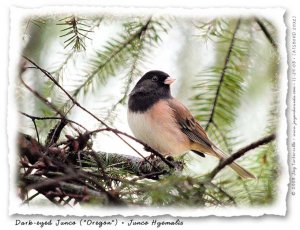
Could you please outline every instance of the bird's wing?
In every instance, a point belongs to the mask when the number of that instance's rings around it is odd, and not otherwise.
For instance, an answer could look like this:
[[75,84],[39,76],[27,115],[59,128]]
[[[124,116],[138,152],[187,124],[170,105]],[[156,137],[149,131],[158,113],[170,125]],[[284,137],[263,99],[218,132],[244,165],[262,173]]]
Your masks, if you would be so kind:
[[168,100],[168,103],[174,112],[174,115],[176,120],[180,126],[183,133],[184,133],[188,136],[191,141],[201,144],[204,148],[212,149],[213,144],[209,139],[205,131],[201,126],[194,118],[190,112],[183,104],[176,100],[176,99],[173,98]]
[[[205,131],[201,126],[194,118],[190,112],[183,104],[173,98],[168,100],[169,106],[173,109],[175,118],[180,126],[183,133],[185,133],[192,142],[196,143],[195,150],[199,150],[209,154],[219,158],[220,159],[225,159],[229,156],[216,147],[209,139]],[[228,166],[230,166],[233,169],[243,178],[255,178],[255,176],[239,165],[234,162]]]

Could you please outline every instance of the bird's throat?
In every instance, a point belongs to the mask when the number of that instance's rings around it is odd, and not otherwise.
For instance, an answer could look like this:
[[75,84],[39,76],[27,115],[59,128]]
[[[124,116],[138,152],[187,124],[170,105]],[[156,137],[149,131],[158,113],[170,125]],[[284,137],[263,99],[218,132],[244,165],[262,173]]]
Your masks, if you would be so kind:
[[136,94],[138,95],[134,95],[130,96],[128,106],[130,111],[135,112],[141,113],[146,111],[150,109],[154,104],[160,100],[160,98],[158,95],[154,94]]

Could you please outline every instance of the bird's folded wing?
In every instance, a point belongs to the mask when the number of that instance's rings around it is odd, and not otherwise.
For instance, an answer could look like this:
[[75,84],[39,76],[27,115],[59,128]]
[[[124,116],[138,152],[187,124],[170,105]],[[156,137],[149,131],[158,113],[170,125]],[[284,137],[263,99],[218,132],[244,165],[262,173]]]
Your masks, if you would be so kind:
[[[209,139],[205,131],[197,121],[193,117],[187,108],[178,101],[174,99],[170,99],[168,102],[170,107],[173,109],[175,118],[180,126],[183,133],[187,135],[191,141],[197,143],[198,147],[201,145],[201,149],[207,150],[206,152],[221,159],[225,159],[229,156],[216,147]],[[243,178],[255,178],[255,176],[239,165],[234,162],[228,166],[230,166],[233,169]]]
[[198,143],[204,146],[209,149],[211,149],[213,145],[213,144],[209,139],[205,131],[201,126],[194,118],[187,108],[185,106],[175,99],[169,99],[168,102],[169,106],[171,107],[174,112],[174,115],[176,120],[180,126],[183,133],[184,133],[188,136],[191,141]]

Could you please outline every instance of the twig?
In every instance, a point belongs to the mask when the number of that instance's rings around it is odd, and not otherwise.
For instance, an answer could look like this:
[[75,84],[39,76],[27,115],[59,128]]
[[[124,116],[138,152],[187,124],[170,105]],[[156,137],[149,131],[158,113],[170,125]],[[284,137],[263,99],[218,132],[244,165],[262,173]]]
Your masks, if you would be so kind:
[[[80,194],[85,193],[91,196],[91,197],[100,198],[106,203],[108,203],[109,199],[108,200],[107,194],[89,189],[86,188],[86,186],[82,186],[71,184],[66,182],[60,181],[57,185],[63,190],[67,192],[78,194]],[[32,184],[33,183],[43,184],[47,184],[49,180],[49,179],[42,177],[33,175],[29,175],[21,179],[29,182],[28,183]]]
[[41,193],[37,192],[36,193],[29,197],[25,200],[22,202],[22,204],[29,203],[29,201],[30,201],[36,197]]
[[237,159],[241,157],[246,153],[251,150],[256,148],[260,146],[268,143],[274,140],[275,140],[276,136],[275,134],[271,134],[271,135],[265,137],[242,148],[225,159],[220,161],[219,165],[213,169],[214,170],[210,173],[209,177],[211,180],[226,166],[231,164],[232,163]]
[[[22,75],[20,75],[20,80],[21,82],[25,87],[26,88],[32,93],[45,104],[54,111],[58,113],[61,117],[64,117],[63,113],[58,109],[51,103],[39,93],[31,88],[30,86],[26,84],[22,77]],[[25,59],[27,60],[26,57]]]
[[[113,192],[108,191],[99,183],[95,180],[91,178],[84,172],[80,170],[76,170],[76,171],[72,170],[69,174],[64,174],[60,176],[53,178],[43,178],[47,180],[41,180],[38,182],[33,183],[28,185],[27,188],[28,191],[32,189],[34,189],[38,191],[42,190],[42,192],[44,188],[51,187],[55,187],[60,186],[61,188],[61,183],[65,182],[65,181],[83,178],[90,181],[97,186],[98,190],[99,190],[106,195],[109,201],[116,204],[120,204],[124,203],[116,196],[118,195],[111,193]],[[29,176],[24,176],[23,179],[28,177]],[[87,186],[86,185],[85,181],[84,184],[86,188]],[[68,171],[67,169],[64,171]],[[33,175],[28,175],[31,176]]]
[[[22,75],[21,73],[19,77],[21,82],[25,87],[26,88],[40,100],[47,106],[60,115],[63,120],[65,117],[65,115],[54,105],[39,93],[35,90],[30,87],[30,86],[26,84],[22,77]],[[70,125],[74,130],[78,132],[78,131],[70,122]],[[50,139],[53,139],[53,135],[52,138]],[[46,70],[45,72],[47,72]],[[49,145],[48,147],[50,147]]]
[[[82,179],[78,176],[76,179],[76,181],[80,183],[88,188],[92,189],[93,190],[98,190],[97,187],[93,186],[92,184],[86,183],[85,179]],[[59,176],[60,176],[60,177],[64,175],[64,173],[49,171],[48,171],[43,174],[43,175],[47,177],[52,179],[52,177],[56,177],[55,178]],[[99,176],[99,174],[96,175]],[[89,174],[88,172],[87,174]]]
[[29,185],[27,188],[29,190],[33,189],[38,190],[45,187],[50,187],[54,185],[56,185],[63,181],[71,180],[76,178],[79,175],[63,175],[58,177],[45,180],[41,182]]
[[33,120],[65,120],[69,123],[73,123],[87,131],[88,131],[85,127],[77,122],[66,118],[60,117],[41,117],[30,115],[26,113],[19,111],[21,114]]
[[39,133],[37,127],[35,120],[36,119],[31,119],[34,125],[37,137],[37,138],[38,143],[40,143]]

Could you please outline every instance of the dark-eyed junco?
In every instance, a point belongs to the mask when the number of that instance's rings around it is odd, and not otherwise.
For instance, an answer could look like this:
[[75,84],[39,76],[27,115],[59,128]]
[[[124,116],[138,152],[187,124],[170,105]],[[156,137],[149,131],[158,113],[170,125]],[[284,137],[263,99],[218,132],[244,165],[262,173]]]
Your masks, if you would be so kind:
[[[146,73],[138,82],[130,94],[128,105],[128,122],[134,136],[162,154],[167,155],[176,156],[181,155],[191,150],[192,151],[203,157],[207,154],[214,156],[220,159],[229,157],[213,144],[208,137],[205,131],[192,115],[188,109],[171,95],[170,86],[175,80],[165,73],[161,71],[154,70]],[[233,169],[243,178],[255,178],[252,174],[234,162],[229,166]]]

